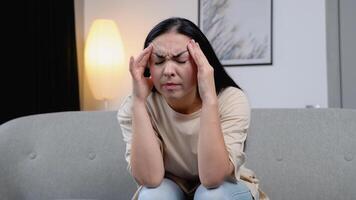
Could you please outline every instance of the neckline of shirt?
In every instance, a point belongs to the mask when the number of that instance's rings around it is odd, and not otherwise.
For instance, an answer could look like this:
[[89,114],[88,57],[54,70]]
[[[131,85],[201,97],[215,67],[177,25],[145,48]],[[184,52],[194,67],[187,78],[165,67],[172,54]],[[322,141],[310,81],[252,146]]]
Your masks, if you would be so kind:
[[158,94],[158,95],[160,99],[163,103],[165,108],[175,116],[181,118],[187,119],[191,119],[199,117],[201,112],[201,108],[196,111],[192,112],[194,113],[187,114],[181,113],[176,111],[172,108],[171,107],[164,98],[161,94]]

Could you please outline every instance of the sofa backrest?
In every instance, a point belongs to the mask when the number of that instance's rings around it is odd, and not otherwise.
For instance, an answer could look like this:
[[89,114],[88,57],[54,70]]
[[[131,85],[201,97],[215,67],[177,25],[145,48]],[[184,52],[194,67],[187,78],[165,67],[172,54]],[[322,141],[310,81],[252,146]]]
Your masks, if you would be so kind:
[[[90,112],[65,112],[27,116],[10,121],[0,126],[0,200],[21,200],[77,199],[124,200],[129,199],[135,190],[136,185],[126,169],[127,165],[124,157],[125,147],[116,118],[116,111],[92,111]],[[272,200],[329,199],[340,199],[347,200],[356,199],[356,163],[356,111],[339,109],[252,109],[251,125],[246,145],[247,162],[246,166],[255,171],[260,181],[261,188],[267,193]]]
[[267,193],[271,200],[293,200],[322,199],[335,200],[339,199],[348,200],[356,200],[356,110],[336,109],[253,109],[251,119],[252,119],[247,141],[246,148],[247,159],[246,166],[254,170],[260,179],[261,188]]
[[3,124],[0,128],[0,200],[37,200],[70,199],[127,200],[135,192],[136,185],[126,169],[127,165],[124,158],[125,146],[116,117],[116,112],[65,112],[36,115],[16,119]]

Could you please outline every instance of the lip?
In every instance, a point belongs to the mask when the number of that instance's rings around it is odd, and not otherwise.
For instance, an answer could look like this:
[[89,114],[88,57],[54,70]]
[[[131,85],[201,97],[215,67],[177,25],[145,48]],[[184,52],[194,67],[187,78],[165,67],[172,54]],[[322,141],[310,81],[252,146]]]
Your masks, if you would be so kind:
[[165,83],[163,84],[162,85],[162,86],[164,89],[171,90],[175,89],[180,86],[180,84],[172,83]]

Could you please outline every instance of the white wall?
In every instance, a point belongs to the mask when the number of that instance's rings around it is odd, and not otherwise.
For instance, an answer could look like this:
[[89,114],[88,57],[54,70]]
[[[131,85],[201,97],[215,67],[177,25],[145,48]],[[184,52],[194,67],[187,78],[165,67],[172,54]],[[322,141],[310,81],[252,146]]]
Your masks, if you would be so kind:
[[325,6],[324,0],[315,0],[311,1],[305,0],[274,0],[273,15],[273,66],[246,67],[242,68],[227,68],[227,70],[232,76],[238,82],[245,88],[250,98],[253,107],[304,107],[309,104],[313,105],[317,104],[323,107],[327,107],[327,82],[325,24]]
[[[327,93],[325,15],[325,0],[273,0],[273,65],[267,66],[232,67],[225,68],[232,77],[247,92],[253,108],[269,108],[273,107],[284,108],[295,108],[318,104],[322,107],[327,107]],[[91,22],[98,18],[108,18],[116,21],[121,32],[125,48],[127,64],[130,55],[136,55],[141,51],[145,37],[151,28],[162,19],[173,16],[185,17],[196,23],[198,18],[197,13],[198,5],[196,0],[153,0],[149,1],[131,0],[85,0],[84,5],[84,32],[86,38]],[[120,85],[120,96],[109,104],[111,110],[117,109],[123,97],[131,92],[131,80],[128,70],[128,65],[124,71],[122,85]],[[84,89],[83,110],[90,110],[103,109],[103,103],[93,99],[91,92],[84,80]]]

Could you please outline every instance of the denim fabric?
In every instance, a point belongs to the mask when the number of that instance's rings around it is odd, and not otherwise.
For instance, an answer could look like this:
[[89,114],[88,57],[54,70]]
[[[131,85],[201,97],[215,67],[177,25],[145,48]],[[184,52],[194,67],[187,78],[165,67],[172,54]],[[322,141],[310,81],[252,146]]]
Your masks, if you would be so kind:
[[138,200],[157,200],[161,199],[166,200],[184,200],[185,196],[183,192],[176,183],[169,179],[165,178],[159,186],[155,188],[151,188],[143,187],[140,192],[138,198]]
[[253,200],[252,194],[251,194],[249,189],[245,184],[241,182],[235,183],[228,182],[224,182],[223,184],[216,188],[212,189],[208,189],[201,185],[198,187],[196,191],[194,196],[194,200]]
[[[224,182],[223,184],[216,188],[212,189],[208,189],[201,185],[197,189],[194,196],[194,200],[254,200],[248,188],[245,184],[241,182],[235,183],[228,182]],[[187,200],[183,192],[176,183],[169,179],[165,178],[159,186],[155,188],[151,188],[143,187],[139,194],[138,200],[155,200],[159,199],[172,200]]]

